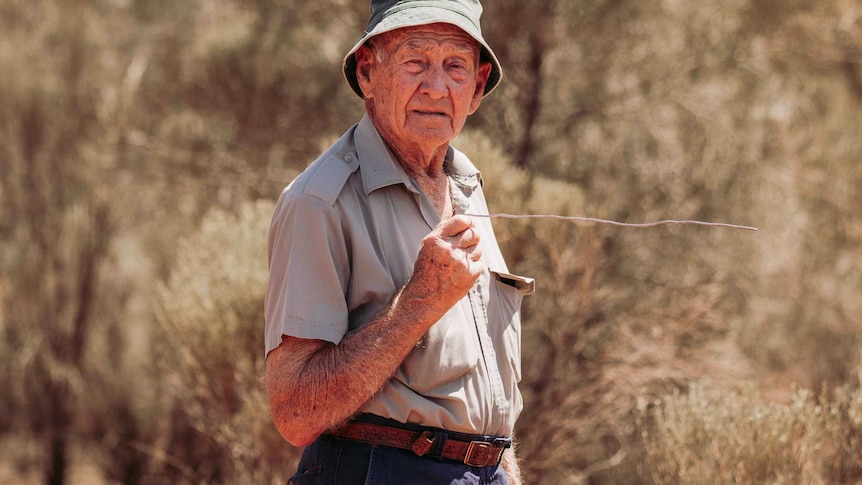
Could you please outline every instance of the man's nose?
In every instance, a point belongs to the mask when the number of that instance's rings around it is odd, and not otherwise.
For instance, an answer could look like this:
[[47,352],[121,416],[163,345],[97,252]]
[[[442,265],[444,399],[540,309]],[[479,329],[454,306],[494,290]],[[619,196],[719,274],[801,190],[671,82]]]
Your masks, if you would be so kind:
[[420,88],[421,92],[427,95],[433,99],[439,99],[445,97],[448,92],[448,87],[446,81],[446,74],[442,66],[432,66],[427,70]]

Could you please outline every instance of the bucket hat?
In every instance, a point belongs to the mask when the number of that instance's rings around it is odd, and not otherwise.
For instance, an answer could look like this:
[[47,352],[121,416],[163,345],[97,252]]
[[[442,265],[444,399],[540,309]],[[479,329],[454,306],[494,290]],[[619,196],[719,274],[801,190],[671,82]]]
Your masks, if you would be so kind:
[[502,77],[502,69],[496,56],[482,36],[480,24],[480,17],[483,10],[479,0],[372,0],[369,21],[365,33],[345,57],[343,63],[343,73],[349,85],[358,96],[363,97],[356,76],[356,64],[355,53],[368,39],[380,34],[402,28],[438,23],[451,24],[459,28],[476,40],[480,46],[480,58],[491,63],[492,68],[482,96],[487,96],[499,83]]

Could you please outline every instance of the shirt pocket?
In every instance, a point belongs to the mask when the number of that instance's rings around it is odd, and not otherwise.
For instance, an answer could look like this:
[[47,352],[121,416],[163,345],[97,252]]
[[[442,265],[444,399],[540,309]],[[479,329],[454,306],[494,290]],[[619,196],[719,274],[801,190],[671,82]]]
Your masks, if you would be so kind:
[[521,381],[521,332],[520,311],[523,297],[535,293],[535,279],[503,272],[491,271],[494,284],[491,306],[489,308],[489,322],[496,322],[503,327],[497,331],[502,333],[503,346],[507,360],[516,381]]

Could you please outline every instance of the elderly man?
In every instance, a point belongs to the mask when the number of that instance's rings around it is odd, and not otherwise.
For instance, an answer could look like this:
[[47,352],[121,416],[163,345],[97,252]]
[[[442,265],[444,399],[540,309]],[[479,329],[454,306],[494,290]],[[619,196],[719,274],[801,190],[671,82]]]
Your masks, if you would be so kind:
[[523,403],[516,384],[520,377],[520,306],[522,295],[532,292],[532,280],[509,274],[488,218],[471,218],[468,214],[488,214],[479,173],[466,157],[448,145],[502,77],[499,62],[481,35],[479,20],[482,8],[477,0],[373,0],[367,33],[345,57],[344,74],[352,89],[364,99],[367,114],[286,188],[277,204],[269,238],[270,276],[266,301],[266,367],[270,409],[277,428],[290,443],[306,447],[292,484],[518,484],[521,480],[510,437]]

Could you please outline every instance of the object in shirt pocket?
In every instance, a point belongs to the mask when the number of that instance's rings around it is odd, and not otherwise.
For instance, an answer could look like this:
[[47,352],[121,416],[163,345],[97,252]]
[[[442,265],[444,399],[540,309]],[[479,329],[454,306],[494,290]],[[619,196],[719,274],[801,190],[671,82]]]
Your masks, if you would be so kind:
[[500,272],[492,271],[492,273],[498,282],[512,287],[518,290],[520,294],[524,296],[533,294],[535,291],[535,279],[516,275]]

